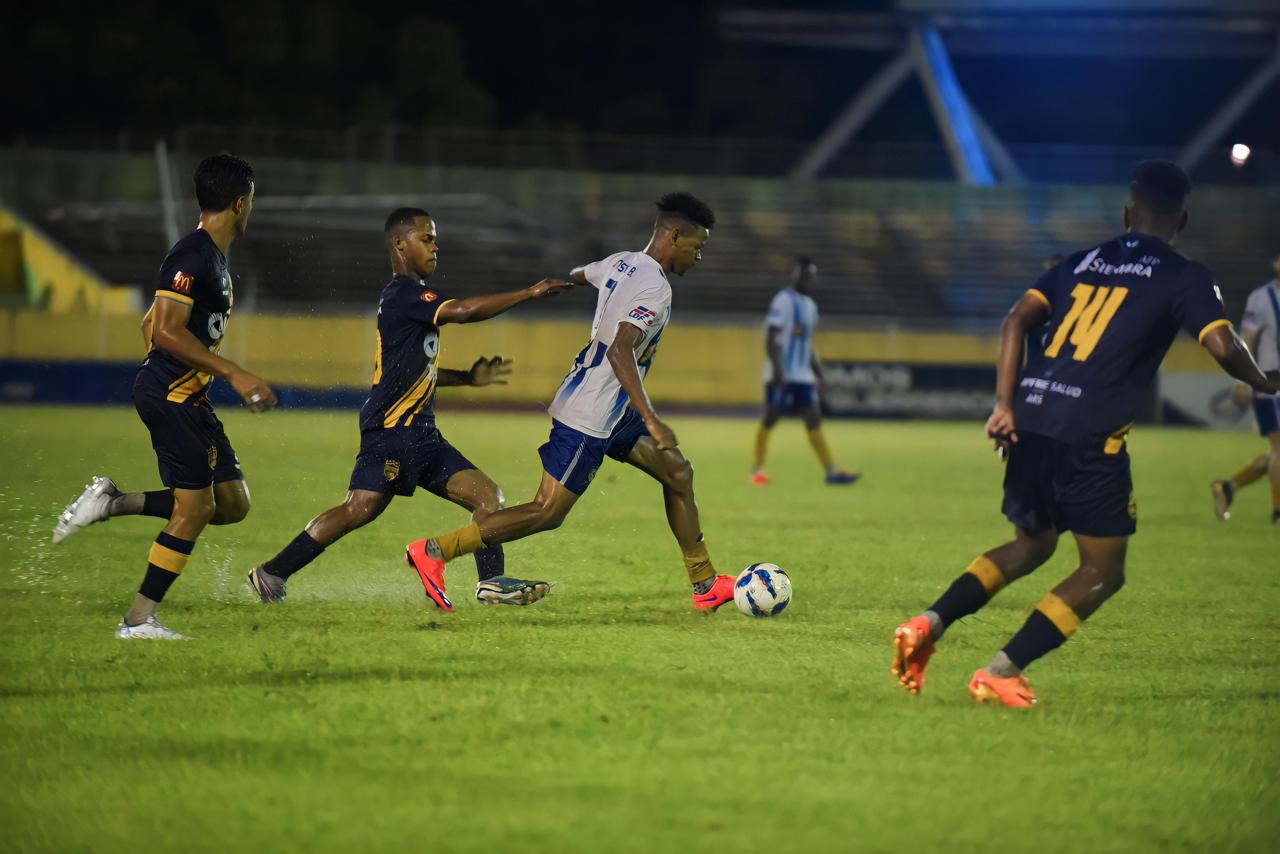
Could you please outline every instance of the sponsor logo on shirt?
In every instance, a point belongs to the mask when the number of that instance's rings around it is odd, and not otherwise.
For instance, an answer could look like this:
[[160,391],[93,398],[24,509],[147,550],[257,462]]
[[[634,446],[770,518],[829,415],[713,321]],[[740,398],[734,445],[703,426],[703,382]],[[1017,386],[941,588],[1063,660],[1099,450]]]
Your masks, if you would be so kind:
[[438,299],[438,295],[434,291],[428,290],[420,294],[420,299],[425,302],[430,303],[435,301]]
[[644,306],[638,306],[629,312],[629,317],[642,321],[648,326],[652,326],[656,319],[656,312]]
[[174,291],[185,294],[190,294],[194,279],[193,275],[179,271],[174,275],[171,286]]

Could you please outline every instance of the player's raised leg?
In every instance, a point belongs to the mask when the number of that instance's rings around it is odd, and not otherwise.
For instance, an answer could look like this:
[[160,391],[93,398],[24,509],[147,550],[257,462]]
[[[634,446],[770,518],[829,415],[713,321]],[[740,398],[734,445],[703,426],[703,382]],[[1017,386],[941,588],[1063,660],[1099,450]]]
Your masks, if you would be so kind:
[[186,567],[198,536],[212,519],[215,509],[214,490],[210,487],[203,489],[173,489],[174,509],[169,522],[158,536],[150,549],[145,576],[132,605],[117,630],[116,636],[122,638],[183,639],[183,636],[166,628],[158,622],[155,616],[156,609],[173,583]]
[[312,519],[303,530],[274,557],[249,572],[247,581],[263,602],[276,603],[285,600],[287,580],[320,556],[326,548],[344,536],[376,519],[392,501],[393,494],[351,488],[342,504],[329,509]]
[[628,463],[644,471],[662,484],[665,510],[669,526],[680,548],[692,588],[695,607],[703,611],[714,610],[733,599],[733,576],[716,574],[701,528],[693,486],[694,473],[693,466],[678,449],[659,450],[653,438],[646,435],[636,440],[625,459]]
[[59,517],[54,529],[53,543],[58,544],[89,525],[119,516],[138,515],[167,519],[172,515],[173,499],[171,490],[163,489],[145,492],[123,492],[110,476],[94,476],[79,496],[67,506]]
[[1030,664],[1062,645],[1096,611],[1123,586],[1128,537],[1095,537],[1075,534],[1081,562],[1078,569],[1043,598],[1021,628],[987,666],[976,671],[970,683],[970,692],[978,702],[996,702],[1015,707],[1027,707],[1036,704],[1036,697],[1022,673]]
[[[504,550],[500,543],[495,543],[473,552],[478,576],[476,598],[482,604],[529,605],[545,597],[550,591],[551,585],[544,581],[528,581],[506,575]],[[446,482],[446,498],[472,512],[472,523],[482,522],[503,508],[504,501],[502,493],[497,484],[483,472],[475,468],[467,468],[451,475]]]
[[957,620],[981,610],[1005,586],[1029,574],[1046,562],[1055,553],[1058,533],[1052,528],[1034,531],[1015,526],[1015,539],[977,557],[934,603],[920,615],[900,625],[895,632],[892,671],[902,685],[913,694],[920,692],[924,684],[926,668],[938,642],[948,627]]

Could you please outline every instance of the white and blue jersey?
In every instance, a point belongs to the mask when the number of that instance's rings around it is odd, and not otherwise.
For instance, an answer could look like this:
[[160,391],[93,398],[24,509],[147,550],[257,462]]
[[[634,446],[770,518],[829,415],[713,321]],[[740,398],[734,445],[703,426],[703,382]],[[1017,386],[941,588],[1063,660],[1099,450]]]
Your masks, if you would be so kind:
[[[780,349],[785,383],[816,384],[816,377],[812,365],[814,351],[813,338],[818,323],[818,310],[815,300],[791,288],[787,288],[778,292],[771,302],[765,322],[766,336],[771,328],[778,328],[777,342]],[[767,361],[764,366],[763,378],[767,384],[774,379],[772,363]]]
[[[1247,337],[1258,336],[1254,348],[1254,356],[1259,368],[1265,371],[1280,370],[1280,278],[1256,289],[1249,295],[1240,328]],[[1266,437],[1280,429],[1280,395],[1266,395],[1254,393],[1254,408],[1260,434]]]
[[635,351],[641,379],[646,376],[671,313],[671,288],[661,267],[654,259],[642,252],[620,252],[586,266],[584,275],[599,291],[590,340],[578,355],[571,369],[562,382],[548,411],[557,422],[592,437],[608,438],[627,411],[628,398],[606,357],[606,351],[613,342],[619,323],[628,323],[639,329],[642,334]]

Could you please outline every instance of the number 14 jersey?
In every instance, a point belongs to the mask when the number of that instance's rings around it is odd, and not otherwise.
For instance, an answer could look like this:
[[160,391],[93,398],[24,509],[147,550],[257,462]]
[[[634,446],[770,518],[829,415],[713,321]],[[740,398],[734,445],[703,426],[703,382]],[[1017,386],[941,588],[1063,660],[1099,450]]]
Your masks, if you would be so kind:
[[1030,357],[1016,390],[1013,407],[1017,428],[1069,442],[1120,431],[1133,421],[1144,396],[1180,327],[1201,341],[1213,329],[1227,324],[1220,293],[1205,266],[1183,257],[1163,241],[1150,235],[1128,233],[1090,250],[1075,253],[1044,275],[1028,293],[1046,304],[1051,313],[1043,351]]

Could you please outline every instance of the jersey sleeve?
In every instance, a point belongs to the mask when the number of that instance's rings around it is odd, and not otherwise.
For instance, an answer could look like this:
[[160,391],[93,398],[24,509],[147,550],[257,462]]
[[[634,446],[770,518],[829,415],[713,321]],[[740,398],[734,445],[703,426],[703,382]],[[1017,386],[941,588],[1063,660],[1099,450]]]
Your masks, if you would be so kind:
[[610,277],[609,274],[616,265],[618,255],[613,255],[586,265],[584,269],[584,274],[588,281],[598,289],[604,286]]
[[1171,308],[1174,318],[1187,332],[1200,341],[1213,329],[1230,325],[1218,287],[1204,267],[1193,263],[1184,275],[1182,285],[1176,293]]
[[784,328],[787,324],[791,314],[788,308],[788,299],[785,292],[779,291],[771,301],[765,321],[765,327],[771,327]]
[[1240,325],[1241,333],[1252,333],[1267,325],[1267,314],[1270,310],[1264,287],[1254,290],[1248,297]]
[[163,263],[158,274],[155,296],[179,302],[190,306],[194,306],[199,287],[209,276],[207,262],[197,250],[185,249],[170,254]]
[[628,288],[625,293],[614,297],[621,301],[616,312],[616,321],[629,323],[644,331],[652,327],[670,302],[670,289],[662,282],[643,282],[637,287]]
[[1058,283],[1061,278],[1063,267],[1068,262],[1063,262],[1043,274],[1032,287],[1028,289],[1025,293],[1041,302],[1052,313],[1057,302]]
[[389,308],[399,316],[414,322],[427,325],[438,325],[437,320],[440,309],[447,303],[452,301],[433,289],[405,286],[399,288],[390,302]]

